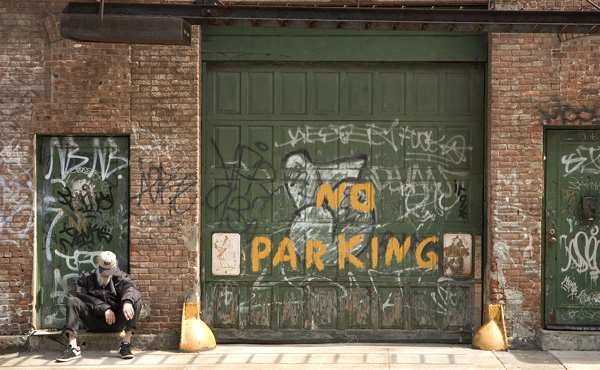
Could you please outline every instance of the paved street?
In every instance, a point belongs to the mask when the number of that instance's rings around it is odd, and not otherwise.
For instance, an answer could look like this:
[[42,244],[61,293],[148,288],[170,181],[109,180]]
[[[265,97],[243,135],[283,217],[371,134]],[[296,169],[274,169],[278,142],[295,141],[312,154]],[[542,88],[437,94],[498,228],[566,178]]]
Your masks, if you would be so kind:
[[34,352],[4,355],[0,356],[0,369],[7,368],[15,369],[26,368],[31,370],[49,367],[55,369],[97,369],[114,368],[127,365],[127,368],[152,369],[201,369],[224,370],[228,369],[260,370],[279,369],[283,370],[322,369],[330,370],[345,369],[431,369],[458,370],[479,369],[583,370],[600,369],[600,352],[562,351],[508,351],[490,352],[473,349],[469,345],[407,344],[324,344],[320,345],[218,345],[216,349],[208,352],[188,354],[174,352],[152,351],[134,351],[135,358],[131,360],[123,360],[117,357],[117,351],[85,351],[82,358],[66,363],[55,363],[55,357],[60,353],[44,352]]

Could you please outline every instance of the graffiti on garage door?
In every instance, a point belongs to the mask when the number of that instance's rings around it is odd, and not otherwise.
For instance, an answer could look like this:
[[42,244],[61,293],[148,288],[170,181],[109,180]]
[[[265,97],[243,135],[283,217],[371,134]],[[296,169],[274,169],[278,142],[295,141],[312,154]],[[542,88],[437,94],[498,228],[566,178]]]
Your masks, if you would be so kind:
[[[474,265],[476,249],[481,247],[483,180],[482,110],[478,93],[483,69],[478,66],[404,65],[400,66],[341,66],[339,71],[328,65],[215,65],[208,70],[206,86],[212,92],[205,103],[202,190],[205,275],[203,279],[204,319],[217,330],[238,330],[231,337],[255,338],[248,329],[295,329],[278,340],[310,336],[310,329],[353,329],[362,330],[395,329],[428,339],[441,336],[468,337],[474,325],[476,270]],[[436,335],[416,330],[431,329]],[[234,263],[218,259],[234,258]],[[281,334],[269,332],[272,339]]]

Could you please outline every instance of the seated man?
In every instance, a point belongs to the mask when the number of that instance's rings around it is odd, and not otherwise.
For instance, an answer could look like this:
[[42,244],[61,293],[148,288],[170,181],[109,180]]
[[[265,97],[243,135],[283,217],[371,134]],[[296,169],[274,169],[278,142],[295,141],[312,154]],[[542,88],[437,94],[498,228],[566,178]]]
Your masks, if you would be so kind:
[[98,255],[98,268],[83,274],[76,283],[76,296],[69,298],[66,313],[66,326],[63,332],[69,339],[69,343],[64,351],[56,360],[60,362],[64,362],[81,357],[81,351],[77,344],[77,335],[80,318],[87,326],[90,332],[118,332],[125,329],[125,337],[119,348],[120,358],[129,359],[133,358],[130,347],[130,341],[133,334],[136,330],[136,326],[141,310],[141,294],[136,285],[131,279],[129,275],[118,268],[116,256],[113,252],[105,251]]

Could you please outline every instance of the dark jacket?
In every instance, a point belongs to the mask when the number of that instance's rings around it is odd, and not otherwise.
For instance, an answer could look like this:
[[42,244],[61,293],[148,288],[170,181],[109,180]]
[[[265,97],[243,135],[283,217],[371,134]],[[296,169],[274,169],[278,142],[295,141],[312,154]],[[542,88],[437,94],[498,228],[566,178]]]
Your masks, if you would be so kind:
[[128,301],[133,304],[141,298],[141,294],[139,290],[128,274],[120,270],[116,271],[111,280],[104,288],[99,283],[96,276],[96,269],[83,274],[78,280],[76,284],[76,297],[80,299],[98,316],[103,316],[106,310],[110,308],[115,313],[121,310],[123,303]]

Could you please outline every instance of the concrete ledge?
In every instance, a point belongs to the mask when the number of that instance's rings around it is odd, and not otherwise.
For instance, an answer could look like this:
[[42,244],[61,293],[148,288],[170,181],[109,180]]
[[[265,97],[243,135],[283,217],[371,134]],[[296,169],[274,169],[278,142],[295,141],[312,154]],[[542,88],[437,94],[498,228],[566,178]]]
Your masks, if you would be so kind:
[[27,335],[14,335],[12,336],[0,336],[0,354],[5,354],[12,353],[23,352],[27,350]]
[[[83,332],[78,335],[78,343],[82,350],[116,350],[123,338],[124,333],[99,333]],[[179,346],[180,335],[159,335],[135,334],[132,338],[132,348],[135,350],[177,350]],[[29,338],[27,349],[34,352],[53,351],[61,351],[68,343],[67,338],[59,332],[47,333],[39,335],[34,335]]]
[[132,346],[134,350],[179,350],[180,339],[181,339],[179,334],[175,335],[139,335],[137,334],[132,337]]
[[577,331],[543,330],[541,334],[541,344],[542,350],[581,351],[600,351],[600,331]]

